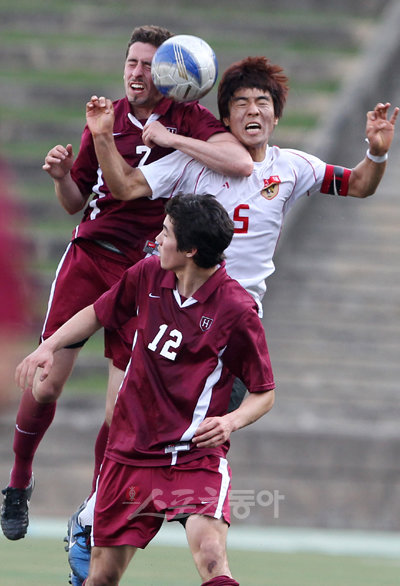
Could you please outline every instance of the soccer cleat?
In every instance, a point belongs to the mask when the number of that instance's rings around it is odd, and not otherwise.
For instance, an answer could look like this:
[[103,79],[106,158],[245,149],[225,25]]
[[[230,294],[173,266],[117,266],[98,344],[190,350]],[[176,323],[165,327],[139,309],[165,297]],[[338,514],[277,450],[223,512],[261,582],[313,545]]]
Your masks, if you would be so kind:
[[18,540],[25,537],[29,523],[29,518],[28,513],[29,503],[34,487],[34,479],[32,475],[30,483],[26,489],[20,489],[11,487],[7,487],[1,491],[4,496],[3,503],[1,509],[1,527],[6,538],[10,540]]
[[70,578],[73,585],[79,586],[88,577],[91,552],[90,540],[91,526],[88,525],[84,527],[79,523],[79,517],[80,513],[86,505],[84,502],[75,513],[71,517],[68,522],[68,535],[63,539],[67,544],[64,549],[68,552],[68,560],[72,571]]
[[69,582],[67,582],[73,586],[82,586],[83,582],[83,581],[78,578],[73,572],[70,572],[69,577]]

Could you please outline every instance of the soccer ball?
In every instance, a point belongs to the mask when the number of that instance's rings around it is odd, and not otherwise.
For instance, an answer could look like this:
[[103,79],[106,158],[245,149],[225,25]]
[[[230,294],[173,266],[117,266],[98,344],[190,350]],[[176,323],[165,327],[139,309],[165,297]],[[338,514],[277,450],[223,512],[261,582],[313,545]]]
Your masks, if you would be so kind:
[[152,60],[151,73],[153,81],[158,90],[165,96],[180,102],[187,102],[199,99],[209,92],[215,83],[218,73],[218,66],[216,56],[210,46],[201,38],[190,35],[176,35],[163,42],[157,50]]

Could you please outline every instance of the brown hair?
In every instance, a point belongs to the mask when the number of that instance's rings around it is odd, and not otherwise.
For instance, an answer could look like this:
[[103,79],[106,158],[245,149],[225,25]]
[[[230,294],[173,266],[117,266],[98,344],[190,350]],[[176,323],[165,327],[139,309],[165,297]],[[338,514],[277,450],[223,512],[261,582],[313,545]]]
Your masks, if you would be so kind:
[[153,25],[143,25],[145,26],[136,27],[133,31],[127,47],[126,53],[126,57],[132,44],[136,42],[148,43],[158,48],[164,41],[173,36],[173,34],[165,28],[159,26]]

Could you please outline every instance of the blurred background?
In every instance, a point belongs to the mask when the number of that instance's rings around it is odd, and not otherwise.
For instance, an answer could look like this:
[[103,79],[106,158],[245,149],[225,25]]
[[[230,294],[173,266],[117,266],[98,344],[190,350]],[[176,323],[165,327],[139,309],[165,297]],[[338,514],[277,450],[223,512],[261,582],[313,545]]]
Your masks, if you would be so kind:
[[[142,24],[160,24],[175,32],[203,36],[216,52],[220,73],[234,61],[249,55],[265,55],[283,67],[290,80],[290,93],[284,114],[274,135],[274,144],[306,150],[329,162],[352,167],[365,156],[365,114],[379,101],[400,105],[400,6],[396,0],[302,0],[225,0],[191,3],[180,0],[135,2],[96,0],[20,0],[16,2],[0,0],[0,153],[14,178],[2,180],[2,192],[18,204],[23,225],[15,230],[29,256],[22,274],[24,287],[29,282],[28,314],[19,340],[18,359],[36,346],[56,265],[80,217],[68,217],[56,201],[51,180],[41,168],[46,153],[53,145],[72,143],[76,154],[85,120],[85,103],[93,93],[116,99],[123,96],[123,67],[126,47],[132,28]],[[338,200],[327,196],[308,198],[291,212],[281,238],[276,257],[277,271],[269,280],[264,306],[264,321],[277,383],[277,402],[270,415],[234,436],[230,456],[234,480],[234,524],[261,527],[303,527],[397,532],[400,518],[400,437],[399,414],[400,369],[399,184],[400,127],[397,130],[386,175],[377,195],[365,201]],[[91,483],[93,443],[103,418],[107,370],[100,337],[94,337],[85,348],[61,398],[55,420],[42,443],[35,461],[36,489],[31,506],[32,516],[67,518],[86,495]],[[6,486],[12,461],[12,431],[20,393],[7,382],[0,415],[0,487]],[[215,88],[201,102],[217,115]],[[13,373],[14,358],[7,358],[6,371]],[[2,342],[1,354],[4,358],[7,342]]]

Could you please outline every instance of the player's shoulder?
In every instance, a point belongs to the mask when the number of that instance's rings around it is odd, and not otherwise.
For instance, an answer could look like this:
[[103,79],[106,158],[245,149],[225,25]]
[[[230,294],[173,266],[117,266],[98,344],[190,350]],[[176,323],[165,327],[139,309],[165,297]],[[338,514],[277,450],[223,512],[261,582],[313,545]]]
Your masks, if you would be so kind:
[[156,254],[152,254],[140,260],[130,267],[127,270],[125,274],[130,278],[151,278],[160,273],[163,272],[160,265],[160,257]]
[[201,104],[197,101],[185,102],[186,103],[172,101],[171,110],[173,114],[181,116],[183,118],[189,118],[196,117],[209,118],[213,120],[217,120],[217,119],[208,108]]
[[317,156],[301,150],[292,148],[281,148],[275,145],[268,148],[268,157],[270,161],[283,167],[287,166],[288,167],[300,169],[306,167],[312,167],[318,164],[325,164]]
[[293,161],[301,164],[315,161],[320,159],[315,155],[302,150],[291,148],[278,148],[281,158]]
[[252,295],[236,280],[231,277],[226,273],[225,278],[221,280],[218,293],[223,303],[224,312],[237,317],[249,311],[258,313],[258,307],[256,302]]

